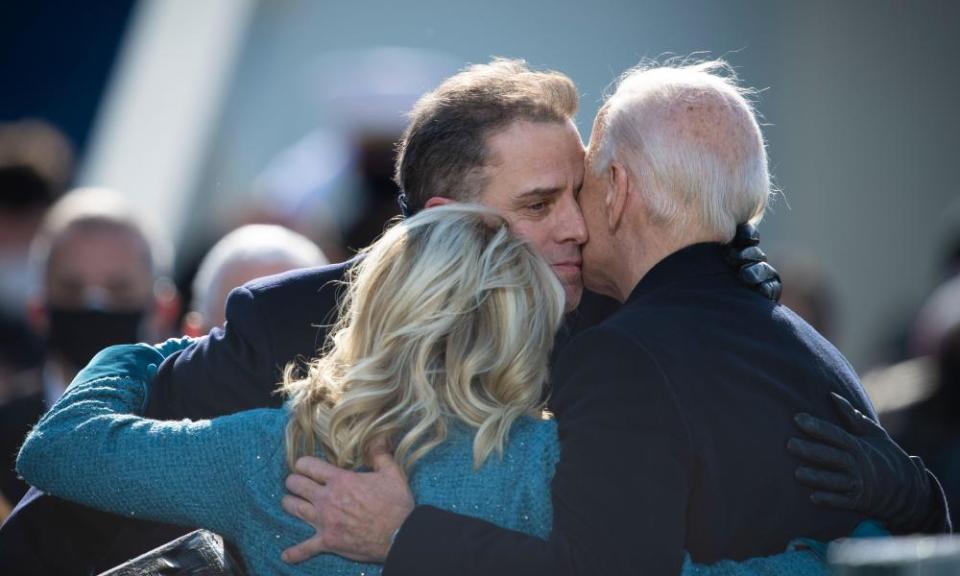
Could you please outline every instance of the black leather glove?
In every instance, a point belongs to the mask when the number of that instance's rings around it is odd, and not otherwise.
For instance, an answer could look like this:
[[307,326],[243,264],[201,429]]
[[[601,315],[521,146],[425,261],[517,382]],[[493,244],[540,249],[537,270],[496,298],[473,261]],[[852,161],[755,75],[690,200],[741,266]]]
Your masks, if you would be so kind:
[[779,301],[782,286],[779,274],[767,261],[766,255],[759,247],[759,234],[755,226],[745,223],[737,226],[734,238],[727,246],[726,257],[728,263],[738,271],[738,277],[743,283],[762,294],[774,302]]
[[814,490],[810,500],[819,505],[857,511],[882,521],[891,532],[902,534],[918,532],[936,533],[950,530],[945,498],[937,481],[927,470],[920,458],[906,454],[881,426],[863,414],[837,393],[831,393],[843,427],[802,413],[795,416],[796,425],[811,439],[791,438],[787,445],[789,452],[805,461],[794,473],[798,481]]

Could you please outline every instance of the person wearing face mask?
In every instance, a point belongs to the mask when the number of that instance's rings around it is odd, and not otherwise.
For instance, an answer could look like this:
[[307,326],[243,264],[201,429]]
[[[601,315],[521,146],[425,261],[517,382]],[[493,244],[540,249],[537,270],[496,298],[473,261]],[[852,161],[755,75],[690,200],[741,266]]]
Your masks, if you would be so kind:
[[37,381],[35,392],[0,407],[0,445],[3,469],[0,479],[0,491],[8,502],[16,503],[29,487],[15,476],[13,459],[19,445],[30,428],[60,395],[79,370],[102,348],[115,344],[158,340],[171,335],[177,326],[179,303],[175,288],[167,278],[169,257],[164,245],[147,232],[123,196],[113,190],[86,188],[70,192],[53,205],[45,217],[31,245],[30,259],[34,288],[27,305],[28,322],[45,343],[45,359],[41,368],[29,376]]

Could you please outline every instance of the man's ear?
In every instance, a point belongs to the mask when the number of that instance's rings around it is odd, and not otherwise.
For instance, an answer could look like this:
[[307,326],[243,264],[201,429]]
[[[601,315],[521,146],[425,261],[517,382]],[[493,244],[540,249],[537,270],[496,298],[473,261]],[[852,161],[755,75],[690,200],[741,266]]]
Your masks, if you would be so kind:
[[604,205],[608,221],[608,226],[610,231],[615,231],[619,226],[622,219],[626,204],[630,186],[630,176],[624,165],[616,161],[612,161],[609,166],[607,176],[608,180],[607,193],[604,201]]
[[451,203],[455,201],[450,198],[435,196],[429,198],[426,202],[424,206],[426,208],[430,208],[447,204]]

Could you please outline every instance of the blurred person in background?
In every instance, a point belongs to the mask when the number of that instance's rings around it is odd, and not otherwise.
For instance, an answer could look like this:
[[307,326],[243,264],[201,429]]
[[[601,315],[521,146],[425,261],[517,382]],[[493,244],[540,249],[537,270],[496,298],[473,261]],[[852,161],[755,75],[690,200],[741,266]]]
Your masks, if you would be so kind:
[[229,232],[211,248],[200,264],[192,286],[192,300],[189,313],[184,317],[183,330],[184,335],[199,337],[216,327],[221,327],[225,321],[225,305],[230,292],[252,280],[300,268],[316,267],[328,264],[328,260],[322,251],[308,238],[281,226],[261,224],[250,224]]
[[28,315],[31,323],[46,342],[47,361],[44,370],[46,396],[49,401],[55,400],[75,374],[101,349],[111,344],[140,341],[154,341],[175,333],[180,301],[169,283],[171,255],[169,247],[146,228],[130,203],[119,193],[108,189],[82,188],[69,193],[51,208],[31,246],[31,261],[37,286],[28,303]]
[[0,405],[11,399],[35,392],[36,380],[23,377],[23,372],[38,367],[42,360],[40,340],[27,323],[27,301],[30,283],[29,264],[29,245],[36,233],[46,212],[62,193],[72,174],[72,150],[65,137],[52,126],[38,120],[26,120],[0,125],[0,324],[2,331],[0,338]]
[[25,318],[29,286],[28,259],[29,247],[47,210],[62,194],[72,177],[73,161],[72,149],[64,136],[51,125],[36,120],[26,120],[14,123],[0,124],[0,312],[15,318]]
[[12,400],[37,392],[38,380],[32,376],[37,368],[43,364],[43,349],[41,341],[28,327],[25,322],[0,314],[0,406]]
[[174,334],[180,304],[168,279],[169,251],[146,231],[123,196],[116,192],[104,189],[78,189],[67,194],[49,209],[32,243],[30,251],[31,276],[37,284],[27,304],[29,321],[45,343],[45,359],[42,367],[20,377],[32,380],[35,392],[0,406],[0,453],[3,465],[0,488],[8,501],[17,502],[28,487],[15,476],[13,464],[17,448],[30,428],[59,397],[78,371],[101,349],[112,344],[157,340]]
[[877,397],[881,420],[896,440],[908,451],[921,457],[942,482],[951,510],[958,510],[960,506],[960,276],[954,276],[939,286],[923,305],[916,319],[912,336],[914,358],[868,373],[864,379],[869,391]]

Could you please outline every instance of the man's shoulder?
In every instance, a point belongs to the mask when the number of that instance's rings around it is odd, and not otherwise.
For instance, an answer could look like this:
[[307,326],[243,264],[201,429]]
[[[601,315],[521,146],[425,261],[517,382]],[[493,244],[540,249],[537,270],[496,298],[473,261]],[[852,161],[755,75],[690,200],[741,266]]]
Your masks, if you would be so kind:
[[595,371],[609,376],[617,374],[631,381],[636,377],[662,374],[655,352],[648,343],[650,339],[648,334],[636,327],[645,325],[642,321],[638,324],[632,314],[619,311],[600,323],[577,334],[564,349],[554,368],[554,373],[559,375],[558,382],[570,380],[567,376],[577,373],[591,373]]
[[651,303],[629,303],[622,306],[598,323],[580,332],[574,340],[582,344],[586,342],[610,343],[620,347],[643,347],[647,334],[656,333],[658,324],[675,321],[678,317],[677,313],[682,307],[671,306],[668,302],[653,302]]
[[316,292],[336,285],[343,280],[347,272],[355,263],[356,258],[342,262],[323,266],[297,269],[255,279],[245,284],[243,288],[256,297],[261,296],[271,296],[293,292]]
[[272,325],[295,326],[314,334],[316,324],[323,324],[334,319],[331,315],[336,309],[345,286],[344,280],[350,268],[357,260],[352,260],[320,267],[299,269],[256,279],[232,291],[227,301],[226,315],[228,322],[236,323],[239,319],[258,317]]

